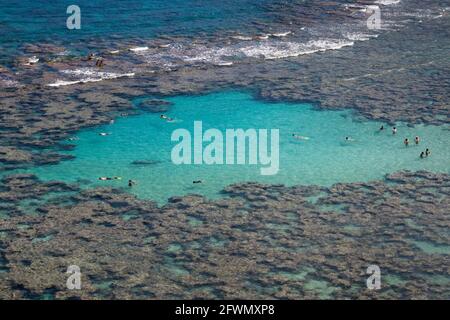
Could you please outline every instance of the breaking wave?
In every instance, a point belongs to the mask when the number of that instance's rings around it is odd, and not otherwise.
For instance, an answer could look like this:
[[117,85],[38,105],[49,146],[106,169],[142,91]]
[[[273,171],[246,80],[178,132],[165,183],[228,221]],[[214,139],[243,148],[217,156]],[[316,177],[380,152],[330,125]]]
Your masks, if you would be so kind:
[[124,77],[131,77],[135,75],[134,73],[126,73],[122,74],[118,73],[106,72],[94,70],[90,68],[81,68],[83,69],[69,70],[62,70],[61,73],[68,75],[71,79],[63,80],[58,80],[53,83],[47,85],[53,87],[65,86],[80,83],[96,82],[104,80],[114,79]]

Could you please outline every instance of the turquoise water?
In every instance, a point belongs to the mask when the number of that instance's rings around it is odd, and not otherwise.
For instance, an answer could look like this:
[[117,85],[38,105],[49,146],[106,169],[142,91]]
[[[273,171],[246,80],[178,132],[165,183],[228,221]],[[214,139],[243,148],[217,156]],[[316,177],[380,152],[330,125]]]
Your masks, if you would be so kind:
[[[89,180],[88,186],[123,187],[141,197],[164,202],[170,196],[197,193],[216,198],[225,185],[245,181],[257,181],[267,183],[283,183],[288,185],[307,184],[330,185],[334,183],[364,181],[382,178],[385,174],[404,169],[415,170],[426,170],[449,173],[450,163],[450,131],[445,127],[423,126],[409,127],[401,123],[397,125],[398,133],[394,137],[389,126],[382,132],[377,131],[382,123],[369,121],[358,121],[347,111],[320,111],[307,104],[267,103],[253,99],[251,95],[239,92],[224,92],[200,96],[183,96],[168,99],[175,104],[166,114],[177,120],[173,122],[162,121],[159,114],[147,114],[117,119],[113,124],[82,131],[77,134],[76,148],[68,153],[74,155],[76,159],[49,166],[44,166],[32,169],[41,179],[74,182],[78,180]],[[280,171],[274,176],[261,176],[259,165],[176,165],[171,162],[171,149],[177,144],[171,141],[171,133],[179,127],[193,132],[193,121],[202,121],[204,130],[215,128],[221,130],[243,128],[280,129]],[[419,153],[429,147],[433,153],[428,158],[420,159]],[[101,176],[120,176],[123,180],[98,181]],[[297,140],[292,137],[293,133],[309,137],[309,140]],[[136,180],[137,184],[129,189],[127,185],[128,179]],[[420,136],[422,142],[417,147],[413,141],[416,135]],[[412,141],[409,147],[404,146],[403,141],[406,136]],[[150,161],[150,164],[135,165],[132,161]],[[346,135],[352,137],[355,141],[345,142]],[[193,180],[203,180],[203,184],[193,184]],[[99,136],[101,132],[111,133],[107,136]]]

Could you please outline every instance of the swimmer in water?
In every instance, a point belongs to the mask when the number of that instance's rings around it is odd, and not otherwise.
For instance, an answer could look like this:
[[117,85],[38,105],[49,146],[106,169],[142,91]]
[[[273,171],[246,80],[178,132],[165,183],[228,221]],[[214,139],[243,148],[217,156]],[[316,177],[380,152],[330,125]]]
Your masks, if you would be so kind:
[[356,141],[352,138],[347,136],[346,138],[345,136],[345,140],[348,142]]
[[431,151],[427,148],[425,152],[425,154],[428,158],[429,155],[431,155]]
[[420,139],[417,135],[415,138],[415,144],[418,145],[420,141]]
[[136,182],[132,180],[128,180],[128,186],[131,187],[136,184]]
[[379,130],[382,131],[384,130],[384,125],[382,125]]
[[409,144],[409,139],[407,138],[405,138],[404,142],[405,146],[408,146]]
[[120,180],[123,178],[119,177],[112,177],[114,178],[108,177],[99,177],[99,180],[103,181],[116,180]]
[[425,153],[422,151],[420,155],[420,158],[424,158],[425,157]]
[[397,128],[395,127],[393,127],[392,132],[394,135],[397,133]]
[[109,133],[105,133],[103,132],[98,134],[101,136],[107,136],[111,134]]
[[292,134],[292,137],[296,139],[303,140],[309,140],[309,137],[307,137],[295,134]]
[[173,119],[163,114],[159,116],[161,117],[160,118],[163,120],[169,121],[167,122],[173,121]]

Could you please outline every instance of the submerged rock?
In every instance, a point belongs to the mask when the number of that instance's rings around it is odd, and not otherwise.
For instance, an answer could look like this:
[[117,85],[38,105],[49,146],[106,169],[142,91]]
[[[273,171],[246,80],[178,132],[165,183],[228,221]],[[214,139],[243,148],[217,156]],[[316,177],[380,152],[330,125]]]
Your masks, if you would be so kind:
[[[152,201],[143,201],[119,190],[105,188],[82,191],[71,197],[71,201],[42,203],[37,215],[20,215],[19,202],[12,202],[7,208],[11,213],[8,219],[0,220],[0,244],[2,248],[4,271],[0,273],[1,295],[6,298],[38,298],[51,289],[55,299],[77,298],[82,299],[167,299],[171,298],[256,299],[280,298],[299,299],[410,299],[414,298],[443,299],[450,293],[449,249],[450,175],[425,172],[399,172],[389,176],[387,180],[362,183],[342,183],[329,188],[301,186],[290,187],[253,183],[235,184],[224,191],[232,197],[213,201],[197,195],[171,198],[166,206],[158,207]],[[70,190],[61,183],[42,183],[31,175],[19,175],[3,179],[2,185],[13,193],[20,189],[25,198],[36,198],[49,192]],[[71,291],[66,289],[66,267],[74,264],[80,267],[83,277],[81,290]],[[378,264],[382,273],[382,289],[366,290],[367,266]],[[432,197],[433,202],[422,203],[422,197]],[[308,201],[309,197],[317,197],[317,202]]]
[[155,165],[161,163],[161,161],[157,160],[136,160],[131,162],[132,165],[140,165],[144,166],[151,165]]
[[156,113],[164,113],[169,111],[172,104],[173,103],[162,100],[150,99],[149,99],[141,102],[138,106],[141,109],[147,112]]

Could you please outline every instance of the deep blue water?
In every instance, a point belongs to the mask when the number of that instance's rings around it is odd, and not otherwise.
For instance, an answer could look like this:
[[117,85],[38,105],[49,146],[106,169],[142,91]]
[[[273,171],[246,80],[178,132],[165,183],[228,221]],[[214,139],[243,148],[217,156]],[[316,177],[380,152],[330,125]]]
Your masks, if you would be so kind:
[[[148,38],[164,34],[188,34],[209,33],[242,26],[251,18],[263,18],[265,14],[263,6],[269,0],[229,0],[225,1],[211,0],[130,0],[125,1],[109,0],[97,0],[57,1],[45,0],[39,1],[25,0],[21,1],[1,0],[0,5],[0,54],[3,58],[14,53],[17,48],[26,43],[37,43],[41,42],[52,43],[71,44],[94,37],[105,38],[115,36],[123,38],[131,37]],[[66,20],[69,15],[66,12],[67,6],[77,4],[81,10],[81,30],[69,30],[66,26]]]

